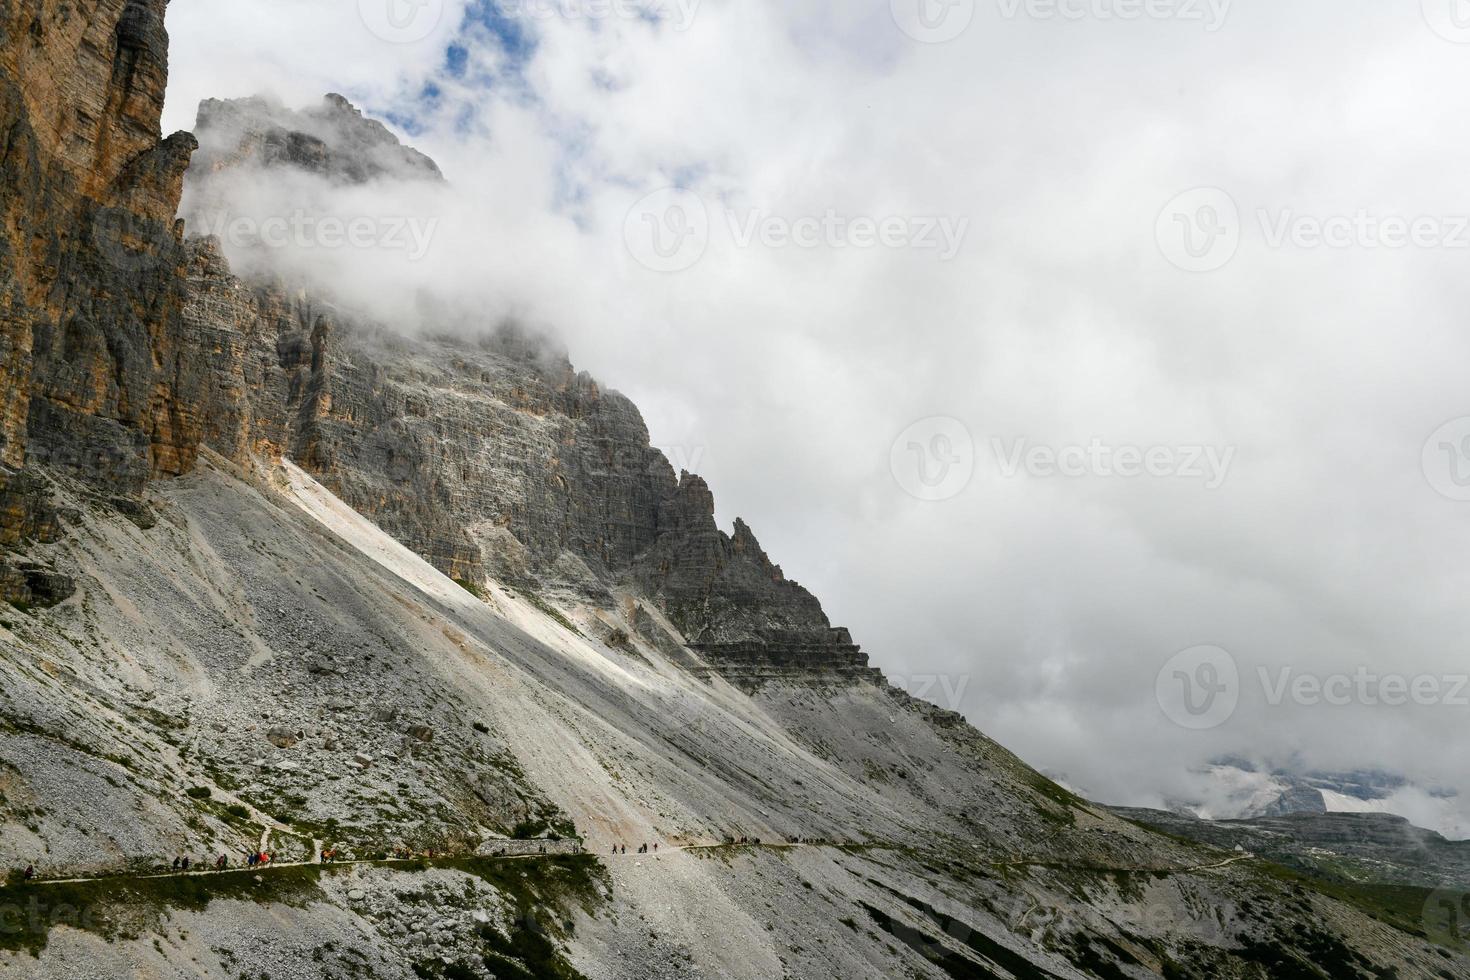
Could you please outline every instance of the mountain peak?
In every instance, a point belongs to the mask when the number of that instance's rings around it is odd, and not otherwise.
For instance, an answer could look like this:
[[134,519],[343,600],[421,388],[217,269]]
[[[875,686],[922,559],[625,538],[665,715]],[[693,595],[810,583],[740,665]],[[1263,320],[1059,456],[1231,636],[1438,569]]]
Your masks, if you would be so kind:
[[425,154],[403,144],[383,123],[366,115],[344,96],[330,92],[317,104],[297,111],[266,95],[228,100],[207,99],[200,104],[195,131],[201,145],[194,172],[207,173],[242,166],[288,166],[345,183],[360,184],[382,179],[441,182],[444,178],[437,164]]

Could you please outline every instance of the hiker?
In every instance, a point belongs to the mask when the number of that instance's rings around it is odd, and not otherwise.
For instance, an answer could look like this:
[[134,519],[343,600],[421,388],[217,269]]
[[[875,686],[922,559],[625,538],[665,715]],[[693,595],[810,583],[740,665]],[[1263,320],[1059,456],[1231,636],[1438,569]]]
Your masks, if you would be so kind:
[[655,853],[657,852],[659,847],[658,843],[653,844],[653,849]]
[[613,855],[618,855],[618,847],[615,843],[612,848]]
[[216,869],[219,871],[224,871],[228,865],[228,856],[224,854],[221,854],[216,861]]
[[180,867],[182,871],[187,872],[190,866],[190,859],[186,856],[181,858]]
[[23,879],[28,882],[34,879],[36,873],[33,865],[28,865],[23,872]]
[[177,856],[173,859],[172,868],[175,871],[180,870],[181,858]]

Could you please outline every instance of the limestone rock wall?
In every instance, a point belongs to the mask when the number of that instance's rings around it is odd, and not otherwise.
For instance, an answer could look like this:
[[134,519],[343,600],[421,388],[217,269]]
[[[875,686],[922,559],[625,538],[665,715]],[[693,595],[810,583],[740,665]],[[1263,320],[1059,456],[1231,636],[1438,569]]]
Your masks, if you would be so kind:
[[[188,133],[160,139],[159,124],[167,78],[166,0],[3,0],[0,4],[0,111],[7,181],[0,195],[0,467],[78,481],[126,509],[135,509],[149,479],[188,474],[203,444],[235,461],[288,456],[449,575],[469,582],[487,574],[537,590],[605,603],[619,587],[647,594],[689,635],[707,641],[751,641],[773,630],[824,630],[829,625],[816,600],[772,565],[744,523],[731,536],[715,527],[712,495],[698,477],[677,478],[632,402],[575,370],[565,355],[499,324],[483,324],[478,336],[405,339],[345,304],[331,305],[294,283],[238,278],[212,238],[189,238],[177,219],[186,179],[207,200],[209,178],[238,166],[301,168],[335,181],[442,180],[438,167],[336,95],[299,113],[263,100],[205,103],[198,123],[204,148]],[[21,535],[14,509],[0,513],[0,541]],[[13,567],[8,594],[22,595]]]
[[159,123],[167,77],[166,0],[9,1],[0,6],[0,127],[5,133],[3,166],[7,179],[0,193],[0,462],[13,469],[37,463],[121,493],[138,494],[148,477],[187,472],[197,447],[200,383],[176,326],[183,301],[181,267],[185,251],[173,217],[194,140],[187,133],[160,140]]
[[[191,237],[186,333],[206,357],[215,391],[203,436],[216,449],[242,462],[251,455],[288,456],[451,577],[470,582],[488,573],[513,584],[606,604],[618,586],[651,596],[687,635],[709,641],[755,641],[773,631],[823,631],[829,626],[818,601],[774,566],[743,521],[728,535],[715,525],[713,495],[701,478],[676,474],[655,448],[637,406],[578,371],[554,345],[503,325],[460,326],[454,335],[407,338],[351,309],[350,295],[328,305],[299,287],[232,276],[213,239]],[[296,170],[335,183],[443,179],[437,167],[335,95],[318,106],[298,113],[264,99],[204,102],[197,125],[202,147],[188,173],[183,213],[206,229],[211,207],[226,207],[234,171]]]

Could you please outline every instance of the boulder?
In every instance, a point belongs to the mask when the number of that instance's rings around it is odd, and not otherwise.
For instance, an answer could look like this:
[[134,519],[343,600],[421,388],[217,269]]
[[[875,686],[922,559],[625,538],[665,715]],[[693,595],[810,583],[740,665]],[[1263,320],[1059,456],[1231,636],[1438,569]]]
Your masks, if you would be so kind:
[[298,733],[294,732],[287,728],[277,726],[268,730],[265,737],[272,744],[281,749],[288,749],[297,745],[300,740]]

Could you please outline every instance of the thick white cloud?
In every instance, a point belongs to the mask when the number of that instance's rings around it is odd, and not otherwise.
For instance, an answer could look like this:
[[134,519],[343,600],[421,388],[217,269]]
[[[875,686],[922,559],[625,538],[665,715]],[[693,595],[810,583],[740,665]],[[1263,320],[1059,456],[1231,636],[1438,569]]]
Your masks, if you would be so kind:
[[[175,48],[169,120],[187,126],[197,98],[272,89],[296,103],[338,89],[373,111],[421,114],[416,144],[439,161],[452,185],[442,201],[349,206],[417,209],[441,221],[425,261],[335,263],[335,283],[380,305],[416,293],[548,326],[564,336],[577,362],[639,401],[657,438],[710,478],[724,517],[745,516],[773,555],[912,688],[942,673],[974,722],[1034,762],[1114,801],[1148,801],[1189,790],[1186,768],[1230,751],[1327,767],[1383,767],[1470,792],[1464,748],[1470,705],[1270,704],[1259,674],[1446,676],[1468,670],[1460,613],[1470,586],[1470,506],[1442,495],[1420,466],[1425,440],[1446,421],[1470,414],[1470,336],[1464,325],[1470,193],[1464,186],[1470,50],[1443,39],[1411,3],[1349,10],[1325,0],[1231,8],[1217,31],[1196,20],[1103,19],[1105,0],[1063,5],[1081,19],[1027,16],[1027,3],[979,3],[968,30],[948,44],[919,44],[898,29],[887,3],[668,2],[664,23],[589,13],[523,18],[535,46],[521,65],[471,30],[465,77],[444,73],[445,33],[418,44],[384,44],[362,29],[355,2],[250,5],[198,0],[170,11]],[[1194,477],[1005,476],[1002,458],[1022,439],[1044,447],[1208,447],[1234,453],[1218,489]],[[944,218],[967,223],[961,249],[946,262],[935,249],[848,247],[738,244],[752,213],[772,218]],[[1239,709],[1221,727],[1197,733],[1173,726],[1155,701],[1155,674],[1174,653],[1202,643],[1230,650],[1243,677]],[[673,274],[644,269],[624,240],[632,203],[673,183],[698,193],[711,216],[710,244],[697,265]],[[943,502],[916,501],[889,470],[892,441],[917,419],[960,418],[976,443],[974,480]],[[1155,240],[1160,211],[1183,191],[1224,188],[1241,214],[1236,256],[1213,272],[1182,272]],[[1351,229],[1348,247],[1272,246],[1282,218],[1325,220],[1358,214],[1437,219],[1420,230],[1461,247],[1387,247],[1380,231]],[[443,93],[431,110],[408,98],[429,80]]]

